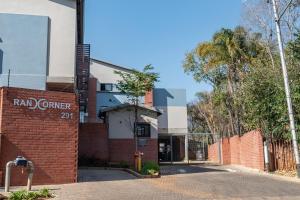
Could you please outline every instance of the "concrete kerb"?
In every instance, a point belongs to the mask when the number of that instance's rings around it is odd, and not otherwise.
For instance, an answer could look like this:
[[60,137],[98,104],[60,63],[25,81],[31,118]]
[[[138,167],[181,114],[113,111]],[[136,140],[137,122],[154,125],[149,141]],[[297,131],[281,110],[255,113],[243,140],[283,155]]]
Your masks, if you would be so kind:
[[219,165],[223,168],[228,171],[233,172],[233,171],[237,172],[241,172],[254,174],[269,177],[274,179],[281,180],[290,181],[300,183],[300,179],[299,179],[296,177],[291,177],[280,175],[270,172],[263,171],[256,169],[246,167],[238,165]]
[[161,176],[160,172],[159,175],[143,175],[131,169],[127,168],[123,168],[107,167],[81,167],[78,169],[85,169],[102,170],[112,170],[123,171],[128,173],[136,177],[141,179],[148,178],[160,178]]

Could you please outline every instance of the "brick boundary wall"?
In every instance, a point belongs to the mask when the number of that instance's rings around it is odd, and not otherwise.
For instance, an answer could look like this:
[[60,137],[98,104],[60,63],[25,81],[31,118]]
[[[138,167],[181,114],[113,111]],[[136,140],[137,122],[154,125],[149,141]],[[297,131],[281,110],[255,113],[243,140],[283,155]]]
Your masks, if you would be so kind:
[[[2,171],[2,184],[4,178],[6,162],[13,160],[18,156],[23,156],[32,161],[35,168],[33,179],[33,185],[48,184],[53,184],[72,183],[77,181],[78,128],[78,108],[76,95],[72,93],[33,90],[16,88],[0,88],[0,120],[1,136],[0,171]],[[23,99],[26,101],[30,98],[36,98],[37,100],[46,99],[41,101],[41,106],[44,101],[44,106],[50,102],[66,103],[63,109],[49,108],[43,109],[44,107],[33,109],[35,102],[30,108],[23,103],[18,106],[14,103],[15,99]],[[27,185],[27,175],[26,170],[23,175],[20,168],[13,167],[11,175],[11,185]],[[67,103],[69,107],[65,107]]]
[[218,143],[215,143],[208,146],[208,160],[213,162],[217,163],[219,162],[218,151],[219,151],[218,148]]
[[[230,138],[222,138],[222,164],[229,164],[240,165],[251,168],[260,170],[264,170],[264,162],[263,143],[263,139],[262,135],[260,131],[252,131],[247,133],[240,137],[238,136],[234,136]],[[219,162],[218,149],[219,143],[214,143],[208,147],[208,159],[213,162]]]
[[79,133],[79,158],[83,157],[96,159],[100,161],[106,162],[109,161],[109,155],[108,138],[108,134],[106,124],[96,123],[82,123],[84,124],[80,124]]
[[[134,139],[109,139],[110,159],[111,162],[116,162],[125,161],[132,165],[134,164],[135,143]],[[139,147],[138,150],[144,153],[143,159],[142,157],[143,162],[147,161],[151,161],[158,162],[158,140],[156,139],[148,139],[147,144],[143,147]]]
[[[107,124],[95,123],[86,123],[80,124],[79,133],[79,158],[84,157],[92,159],[95,159],[95,161],[111,162],[118,163],[124,161],[133,166],[134,162],[135,144],[135,139],[109,139],[107,127]],[[143,161],[151,161],[158,162],[158,139],[146,139],[148,140],[145,146],[137,148],[144,153]]]

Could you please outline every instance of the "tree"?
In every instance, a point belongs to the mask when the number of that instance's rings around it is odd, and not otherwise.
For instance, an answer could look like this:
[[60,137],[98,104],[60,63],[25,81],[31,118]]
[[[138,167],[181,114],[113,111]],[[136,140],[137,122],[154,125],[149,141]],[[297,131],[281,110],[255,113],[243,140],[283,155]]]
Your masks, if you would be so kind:
[[240,80],[248,69],[252,61],[257,55],[261,48],[257,44],[255,36],[251,37],[243,27],[237,27],[233,30],[224,28],[215,33],[211,41],[201,43],[191,52],[187,54],[184,64],[185,73],[192,73],[195,80],[208,82],[212,84],[214,88],[222,88],[227,90],[226,94],[226,98],[223,103],[226,105],[231,127],[232,134],[241,134],[242,130],[240,119],[240,106],[234,101],[234,97],[239,87]]
[[117,84],[117,88],[123,93],[127,95],[127,96],[130,101],[130,103],[134,105],[134,125],[133,130],[136,146],[136,152],[138,147],[137,142],[136,129],[136,125],[138,118],[138,107],[140,102],[139,101],[140,97],[144,97],[147,92],[152,90],[154,87],[155,82],[157,82],[159,78],[159,74],[151,71],[154,69],[151,65],[146,65],[143,70],[144,71],[139,71],[134,69],[131,73],[123,72],[119,71],[115,71],[116,74],[120,75],[121,79]]

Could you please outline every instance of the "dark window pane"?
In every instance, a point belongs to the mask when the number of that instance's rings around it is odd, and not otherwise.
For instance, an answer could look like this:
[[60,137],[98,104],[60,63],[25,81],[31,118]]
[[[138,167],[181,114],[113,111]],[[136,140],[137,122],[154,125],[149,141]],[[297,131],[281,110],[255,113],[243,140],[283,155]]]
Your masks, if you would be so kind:
[[146,123],[137,123],[136,126],[136,133],[137,137],[151,137],[150,128],[150,124]]
[[113,85],[111,84],[101,84],[100,87],[101,91],[112,91],[113,87]]

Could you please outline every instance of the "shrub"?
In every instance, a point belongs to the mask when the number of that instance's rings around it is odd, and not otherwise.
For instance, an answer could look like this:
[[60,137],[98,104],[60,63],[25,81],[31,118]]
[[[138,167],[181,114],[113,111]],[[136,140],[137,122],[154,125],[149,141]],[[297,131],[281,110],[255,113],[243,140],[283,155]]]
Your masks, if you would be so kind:
[[35,192],[29,192],[25,190],[18,191],[10,193],[9,200],[36,200],[42,198],[52,198],[53,196],[49,191],[49,190],[45,188]]
[[150,161],[146,162],[143,165],[141,173],[145,175],[157,175],[159,173],[160,169],[159,165],[156,162]]

